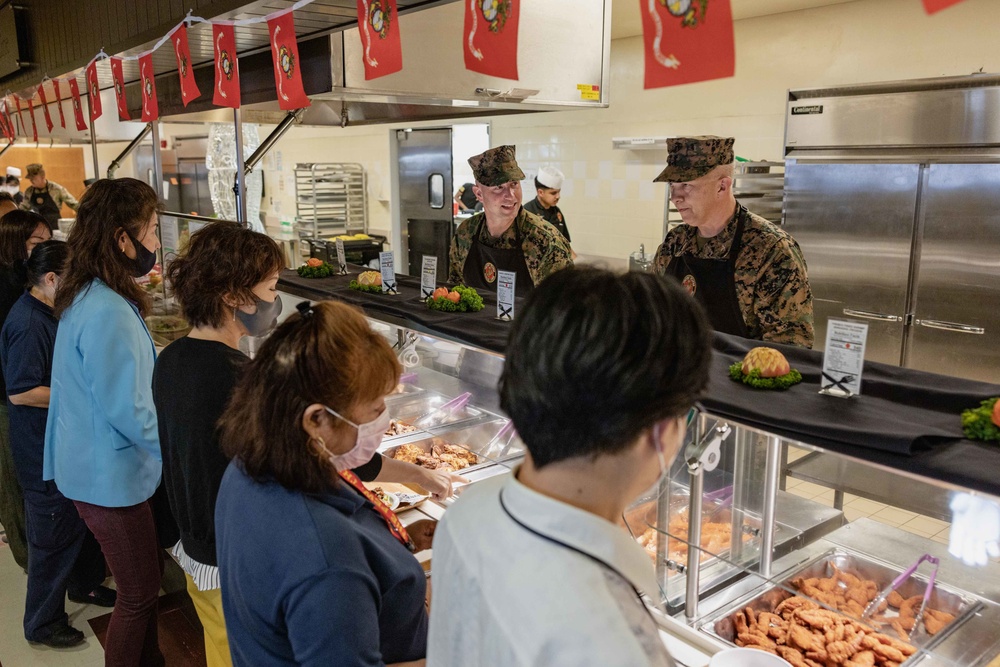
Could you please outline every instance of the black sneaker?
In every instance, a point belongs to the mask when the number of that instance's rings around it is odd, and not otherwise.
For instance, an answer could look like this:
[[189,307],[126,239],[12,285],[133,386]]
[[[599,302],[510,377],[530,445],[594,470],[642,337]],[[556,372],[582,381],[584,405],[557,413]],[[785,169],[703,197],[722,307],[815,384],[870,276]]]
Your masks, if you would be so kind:
[[86,595],[81,595],[70,593],[68,596],[71,601],[83,604],[91,604],[97,606],[110,608],[115,606],[117,595],[116,591],[104,586],[99,586]]
[[48,646],[52,648],[67,648],[75,646],[84,642],[85,637],[84,633],[68,625],[64,625],[59,627],[47,636],[34,642]]

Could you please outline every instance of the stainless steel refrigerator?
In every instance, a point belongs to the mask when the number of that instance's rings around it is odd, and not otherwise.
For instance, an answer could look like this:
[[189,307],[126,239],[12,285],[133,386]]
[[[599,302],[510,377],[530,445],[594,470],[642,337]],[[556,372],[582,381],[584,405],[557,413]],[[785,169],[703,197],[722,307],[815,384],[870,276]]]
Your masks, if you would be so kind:
[[870,325],[866,359],[973,379],[1000,382],[1000,77],[980,75],[823,89],[790,91],[786,118],[784,227],[798,240],[806,260],[815,302],[817,348],[824,344],[827,318],[861,319]]

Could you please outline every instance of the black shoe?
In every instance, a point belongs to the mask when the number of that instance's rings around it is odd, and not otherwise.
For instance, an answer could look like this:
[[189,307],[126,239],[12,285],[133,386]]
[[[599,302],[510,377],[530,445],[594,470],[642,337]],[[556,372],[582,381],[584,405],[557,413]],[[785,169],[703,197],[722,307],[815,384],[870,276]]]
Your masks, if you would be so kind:
[[84,633],[68,625],[64,625],[59,627],[43,639],[37,640],[35,643],[43,644],[52,648],[67,648],[72,647],[84,642],[85,637]]
[[116,601],[117,595],[116,591],[104,586],[98,586],[88,594],[82,596],[77,594],[70,593],[68,596],[71,601],[83,604],[90,604],[102,607],[114,607]]

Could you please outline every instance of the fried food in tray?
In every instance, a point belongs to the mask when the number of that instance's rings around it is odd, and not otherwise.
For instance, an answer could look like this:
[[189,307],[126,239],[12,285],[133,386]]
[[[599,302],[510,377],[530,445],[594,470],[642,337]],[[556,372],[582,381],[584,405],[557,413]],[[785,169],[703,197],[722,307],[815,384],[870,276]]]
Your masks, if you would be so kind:
[[400,420],[392,419],[388,428],[385,433],[385,437],[392,437],[412,433],[418,432],[419,429]]
[[[703,561],[730,550],[732,527],[731,522],[703,521],[701,528],[701,538],[700,543],[702,550],[699,560]],[[668,550],[665,558],[679,564],[686,565],[688,558],[688,545],[677,539],[670,539],[664,535],[662,539],[668,539]],[[676,513],[671,517],[667,530],[668,534],[685,538],[688,534],[689,524],[686,509]],[[639,543],[655,561],[657,552],[657,541],[661,534],[656,528],[650,527],[636,538]],[[751,539],[751,535],[743,535],[742,538],[745,543]]]
[[435,437],[421,443],[405,444],[396,448],[392,455],[394,459],[416,464],[431,470],[440,470],[454,472],[479,464],[479,457],[475,454],[460,446],[451,444],[440,438]]

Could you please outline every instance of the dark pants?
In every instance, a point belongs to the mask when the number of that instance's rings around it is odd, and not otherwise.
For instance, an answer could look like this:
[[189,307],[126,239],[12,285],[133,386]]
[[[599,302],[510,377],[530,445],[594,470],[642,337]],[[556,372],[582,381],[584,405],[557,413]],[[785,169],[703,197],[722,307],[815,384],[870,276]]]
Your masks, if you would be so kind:
[[25,638],[30,641],[41,641],[59,627],[68,623],[65,607],[66,593],[84,598],[105,580],[106,564],[100,546],[78,513],[76,507],[57,490],[51,481],[46,492],[24,489],[28,547],[28,575],[24,622]]
[[158,544],[156,529],[148,501],[131,507],[108,508],[75,501],[78,512],[99,542],[116,583],[117,601],[112,614],[105,641],[105,664],[110,667],[156,667],[164,665],[164,658],[159,648],[157,625],[158,595],[163,568],[163,553]]
[[9,439],[9,425],[6,398],[0,396],[0,449],[0,521],[3,525],[11,552],[17,564],[26,569],[28,565],[27,543],[25,533],[24,503],[21,486],[17,479]]

